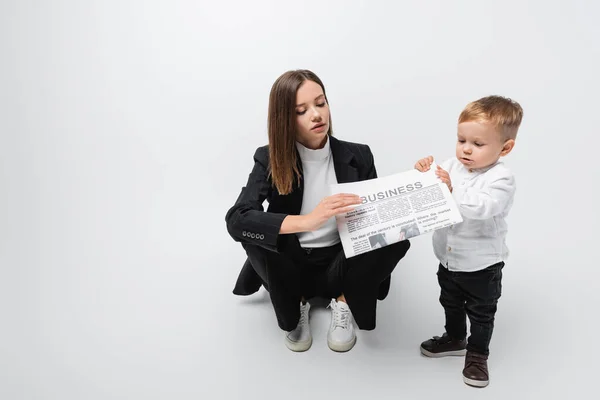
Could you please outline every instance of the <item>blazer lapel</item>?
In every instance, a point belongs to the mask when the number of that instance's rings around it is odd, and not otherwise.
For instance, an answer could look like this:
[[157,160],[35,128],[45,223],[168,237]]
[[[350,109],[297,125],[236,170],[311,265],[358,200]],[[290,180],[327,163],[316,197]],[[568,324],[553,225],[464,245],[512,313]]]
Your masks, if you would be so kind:
[[[359,180],[359,175],[355,163],[354,155],[344,144],[334,137],[330,136],[330,147],[334,162],[334,168],[338,183],[342,183],[355,182]],[[287,203],[289,208],[288,213],[292,215],[299,215],[301,211],[304,187],[304,178],[302,168],[302,164],[298,154],[298,162],[301,174],[301,180],[295,183],[294,188],[288,196]]]
[[330,146],[334,162],[334,167],[338,183],[357,182],[359,177],[357,168],[353,165],[354,155],[344,145],[344,144],[331,135],[329,138],[330,142]]

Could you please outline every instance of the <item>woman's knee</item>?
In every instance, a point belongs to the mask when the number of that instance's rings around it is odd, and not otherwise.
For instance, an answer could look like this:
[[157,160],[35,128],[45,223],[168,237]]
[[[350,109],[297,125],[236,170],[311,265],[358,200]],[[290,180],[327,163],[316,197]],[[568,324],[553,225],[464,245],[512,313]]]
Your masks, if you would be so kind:
[[402,241],[361,255],[350,260],[347,267],[346,276],[356,280],[374,278],[378,283],[390,276],[400,260],[404,257],[410,247],[409,241]]
[[388,246],[389,250],[387,256],[389,258],[397,262],[403,258],[411,247],[411,244],[409,240],[404,240],[399,242],[398,242]]

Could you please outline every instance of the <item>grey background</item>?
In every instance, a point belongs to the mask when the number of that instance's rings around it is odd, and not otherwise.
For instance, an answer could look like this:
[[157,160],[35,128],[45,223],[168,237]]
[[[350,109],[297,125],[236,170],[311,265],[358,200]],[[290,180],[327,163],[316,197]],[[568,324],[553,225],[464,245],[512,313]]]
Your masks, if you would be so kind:
[[[579,398],[596,380],[598,281],[597,263],[599,90],[598,3],[590,1],[253,1],[0,1],[0,399],[195,399],[406,398]],[[491,347],[491,385],[483,391],[466,387],[461,380],[462,359],[431,360],[419,356],[418,343],[443,331],[443,314],[439,301],[430,235],[414,238],[411,251],[395,270],[391,295],[379,305],[377,330],[359,333],[356,347],[347,354],[332,353],[325,344],[330,311],[318,306],[312,315],[314,345],[308,353],[294,354],[286,349],[265,291],[245,299],[230,292],[245,255],[226,233],[224,217],[250,172],[254,148],[266,143],[267,100],[271,84],[284,70],[310,68],[324,80],[329,96],[335,133],[341,139],[371,144],[380,176],[411,169],[416,159],[430,154],[441,160],[453,156],[456,117],[468,101],[493,93],[514,97],[526,110],[515,150],[506,160],[518,179],[517,200],[508,221],[511,256],[504,271],[504,288]]]

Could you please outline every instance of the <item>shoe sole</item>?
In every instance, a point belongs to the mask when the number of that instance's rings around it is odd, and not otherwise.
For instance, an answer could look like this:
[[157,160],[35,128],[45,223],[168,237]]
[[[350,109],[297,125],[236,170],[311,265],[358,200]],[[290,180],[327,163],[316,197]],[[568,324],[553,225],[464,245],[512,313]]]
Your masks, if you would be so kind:
[[296,342],[290,341],[286,336],[285,340],[285,344],[288,349],[294,352],[303,352],[309,350],[312,344],[312,336],[308,341],[300,342]]
[[470,386],[481,388],[488,386],[489,382],[489,380],[487,381],[473,380],[463,376],[463,379],[464,383]]
[[350,350],[354,347],[355,344],[357,339],[355,335],[353,339],[353,340],[349,342],[345,343],[335,343],[328,340],[328,345],[330,349],[336,352],[346,352]]
[[466,354],[466,349],[461,350],[449,351],[437,353],[433,353],[428,351],[422,347],[420,347],[420,350],[422,354],[428,357],[435,358],[439,358],[449,356],[465,356]]

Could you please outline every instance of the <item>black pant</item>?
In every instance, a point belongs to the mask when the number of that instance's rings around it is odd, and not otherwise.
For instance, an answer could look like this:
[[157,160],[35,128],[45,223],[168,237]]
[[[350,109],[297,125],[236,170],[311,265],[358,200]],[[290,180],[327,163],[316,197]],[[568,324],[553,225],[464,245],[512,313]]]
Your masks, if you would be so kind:
[[335,298],[343,294],[360,329],[371,330],[376,327],[376,308],[380,284],[389,277],[399,261],[406,253],[411,246],[408,240],[403,241],[347,259],[344,254],[341,244],[326,248],[302,249],[295,239],[283,252],[272,252],[258,246],[250,245],[243,245],[254,269],[261,278],[270,295],[279,326],[283,330],[290,331],[296,328],[300,315],[299,303],[302,297],[306,299],[317,296]]
[[440,301],[445,311],[446,322],[445,329],[449,336],[455,339],[461,340],[465,338],[467,333],[466,326],[466,316],[468,316],[471,325],[470,330],[471,334],[468,339],[467,350],[486,355],[489,355],[489,345],[493,331],[495,315],[502,288],[501,281],[504,262],[500,262],[480,271],[472,272],[452,272],[440,264],[437,275],[439,284],[441,288]]

